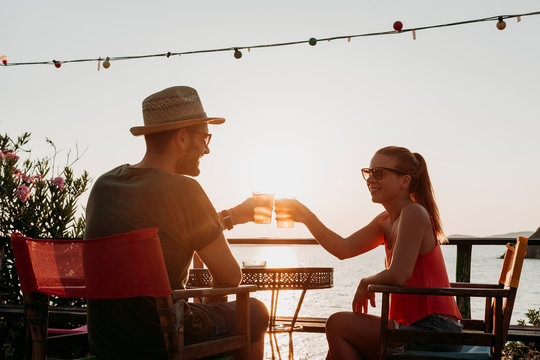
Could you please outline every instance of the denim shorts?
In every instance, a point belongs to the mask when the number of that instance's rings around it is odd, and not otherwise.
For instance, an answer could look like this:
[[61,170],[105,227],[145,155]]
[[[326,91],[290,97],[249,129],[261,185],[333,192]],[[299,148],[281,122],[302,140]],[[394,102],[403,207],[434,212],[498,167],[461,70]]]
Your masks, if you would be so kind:
[[[184,342],[186,345],[226,336],[232,334],[236,329],[236,301],[206,304],[198,303],[189,303],[190,313],[184,320]],[[260,340],[264,335],[268,325],[268,321],[269,317],[267,308],[262,302],[254,298],[249,298],[250,312],[251,342]]]
[[[409,325],[398,324],[399,329],[441,332],[454,332],[461,333],[463,328],[462,324],[460,322],[439,314],[432,314]],[[462,345],[448,344],[421,344],[407,343],[403,346],[405,350],[439,351],[456,352],[461,351]]]

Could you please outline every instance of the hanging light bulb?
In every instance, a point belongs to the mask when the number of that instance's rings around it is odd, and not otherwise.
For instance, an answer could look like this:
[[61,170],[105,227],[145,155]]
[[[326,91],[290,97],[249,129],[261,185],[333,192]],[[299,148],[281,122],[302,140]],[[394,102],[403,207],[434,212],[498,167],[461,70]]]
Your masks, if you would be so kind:
[[309,45],[314,46],[317,44],[317,39],[315,38],[310,38],[308,42],[309,42]]
[[498,19],[498,23],[497,21],[496,27],[500,30],[504,30],[506,26],[506,23],[504,21],[502,16],[499,16]]
[[103,68],[108,69],[110,66],[110,58],[108,57],[106,57],[105,61],[103,63]]
[[238,48],[235,48],[234,55],[234,56],[236,59],[240,59],[242,56],[241,50],[240,52]]
[[54,65],[56,68],[60,68],[61,66],[61,62],[59,61],[53,60]]
[[393,25],[394,30],[398,32],[401,32],[403,27],[403,23],[400,21],[395,21]]

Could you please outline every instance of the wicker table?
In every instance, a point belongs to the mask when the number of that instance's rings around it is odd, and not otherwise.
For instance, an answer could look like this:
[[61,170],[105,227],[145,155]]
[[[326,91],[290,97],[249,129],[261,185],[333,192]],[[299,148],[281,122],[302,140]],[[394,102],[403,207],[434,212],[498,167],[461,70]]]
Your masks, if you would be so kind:
[[[333,287],[333,268],[329,267],[307,267],[285,268],[247,267],[242,269],[243,276],[241,284],[246,285],[257,285],[259,290],[272,290],[270,310],[270,316],[268,332],[272,343],[271,333],[278,344],[275,333],[280,332],[288,332],[290,337],[289,342],[289,356],[291,359],[292,353],[292,332],[301,329],[300,325],[296,325],[296,321],[307,290],[316,289],[323,289]],[[290,324],[284,325],[276,326],[275,322],[278,298],[280,290],[302,290],[295,312]],[[198,269],[190,269],[189,279],[187,285],[191,287],[207,287],[211,286],[211,276],[207,269]],[[274,350],[272,344],[272,356],[274,359]]]

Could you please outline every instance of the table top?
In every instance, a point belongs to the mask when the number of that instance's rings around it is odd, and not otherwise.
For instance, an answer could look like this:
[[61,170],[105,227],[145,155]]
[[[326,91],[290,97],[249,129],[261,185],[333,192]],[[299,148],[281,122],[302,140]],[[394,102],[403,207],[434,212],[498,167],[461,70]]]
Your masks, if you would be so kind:
[[[269,268],[265,267],[255,268],[247,267],[249,268],[242,268],[242,285],[257,285],[259,290],[290,290],[321,289],[333,287],[333,268],[329,267],[306,267],[284,268]],[[188,283],[188,287],[209,287],[211,283],[211,276],[208,269],[190,269]]]

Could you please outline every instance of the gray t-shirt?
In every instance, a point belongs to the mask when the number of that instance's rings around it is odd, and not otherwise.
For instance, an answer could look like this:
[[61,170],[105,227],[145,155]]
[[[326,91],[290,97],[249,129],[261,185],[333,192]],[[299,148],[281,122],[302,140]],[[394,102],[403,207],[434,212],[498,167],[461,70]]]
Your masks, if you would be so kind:
[[[157,169],[138,169],[125,164],[108,172],[97,179],[90,194],[86,210],[86,220],[85,239],[100,237],[127,232],[148,227],[158,227],[165,263],[172,289],[184,288],[194,251],[201,249],[217,238],[223,230],[214,207],[197,181],[182,175],[176,175]],[[142,358],[149,359],[164,358],[164,345],[153,298],[132,298],[111,300],[88,300],[88,323],[90,344],[99,359]]]

